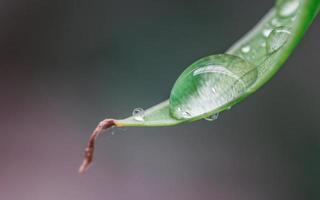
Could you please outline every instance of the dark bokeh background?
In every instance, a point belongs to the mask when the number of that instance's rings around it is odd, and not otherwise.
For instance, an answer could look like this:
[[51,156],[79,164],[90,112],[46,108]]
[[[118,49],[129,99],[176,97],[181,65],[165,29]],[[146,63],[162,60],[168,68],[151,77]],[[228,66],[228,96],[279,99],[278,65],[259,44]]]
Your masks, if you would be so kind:
[[117,130],[115,135],[106,135],[98,141],[95,163],[86,174],[80,176],[77,172],[89,134],[98,121],[106,117],[120,118],[130,115],[133,108],[138,107],[147,108],[167,98],[174,81],[185,67],[201,56],[223,52],[257,22],[273,4],[273,1],[235,0],[231,1],[203,0],[196,1],[166,0],[97,0],[93,1],[35,0],[1,0],[0,5],[0,101],[1,105],[0,120],[0,200],[54,200],[61,199],[76,200],[99,199],[122,200],[193,200],[197,199],[238,200],[300,200],[319,199],[320,161],[320,96],[319,89],[320,57],[320,18],[316,20],[295,52],[273,80],[244,102],[225,113],[215,122],[200,121],[175,127],[149,128],[129,128],[125,130]]

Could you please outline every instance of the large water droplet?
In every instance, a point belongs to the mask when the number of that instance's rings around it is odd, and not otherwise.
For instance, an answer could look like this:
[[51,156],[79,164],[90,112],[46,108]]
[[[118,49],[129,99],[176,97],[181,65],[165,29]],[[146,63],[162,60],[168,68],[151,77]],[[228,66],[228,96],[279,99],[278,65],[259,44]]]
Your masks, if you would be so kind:
[[205,118],[205,120],[210,121],[214,121],[214,120],[218,119],[219,115],[219,113],[215,113],[217,114],[214,114],[210,116]]
[[197,61],[187,68],[181,75],[176,82],[171,92],[170,99],[170,111],[173,117],[180,119],[190,119],[204,114],[213,112],[215,110],[224,106],[228,106],[229,103],[240,97],[247,88],[254,83],[257,77],[257,71],[256,66],[234,55],[222,54],[214,55],[203,58]]
[[267,53],[272,53],[278,50],[287,42],[289,38],[291,33],[287,28],[282,26],[282,27],[275,28],[271,33],[267,39]]
[[282,17],[287,17],[292,15],[295,14],[298,9],[300,2],[299,0],[286,0],[288,1],[281,0],[283,1],[279,1],[277,5],[278,10],[278,14]]
[[135,108],[132,113],[133,116],[135,120],[140,121],[144,121],[144,114],[145,116],[144,111],[142,108]]

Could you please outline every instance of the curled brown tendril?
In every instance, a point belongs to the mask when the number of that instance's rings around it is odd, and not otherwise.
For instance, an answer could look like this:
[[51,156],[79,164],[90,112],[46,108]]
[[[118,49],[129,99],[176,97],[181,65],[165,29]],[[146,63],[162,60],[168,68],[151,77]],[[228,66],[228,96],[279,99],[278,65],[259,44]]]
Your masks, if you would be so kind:
[[105,119],[99,123],[92,133],[90,137],[86,148],[85,151],[84,159],[79,169],[79,173],[82,173],[86,171],[90,166],[93,160],[93,158],[95,142],[98,136],[109,128],[113,127],[111,126],[116,126],[115,120],[113,119]]

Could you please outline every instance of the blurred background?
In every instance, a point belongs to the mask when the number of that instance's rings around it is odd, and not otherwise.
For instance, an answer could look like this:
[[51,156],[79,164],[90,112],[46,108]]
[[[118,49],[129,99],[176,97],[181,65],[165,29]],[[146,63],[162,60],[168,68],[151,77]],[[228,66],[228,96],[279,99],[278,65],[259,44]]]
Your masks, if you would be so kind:
[[54,200],[61,199],[76,200],[99,199],[122,200],[190,200],[198,199],[235,200],[299,200],[319,199],[320,195],[320,105],[319,80],[320,67],[320,18],[316,19],[300,45],[274,79],[248,99],[231,110],[223,113],[213,122],[203,121],[172,127],[150,128],[132,128],[115,130],[115,135],[107,134],[98,139],[94,164],[87,173],[80,175],[76,172],[83,157],[83,151],[90,133],[99,121],[107,117],[120,118],[131,115],[132,110],[137,107],[147,108],[168,98],[172,85],[181,72],[195,60],[206,55],[222,53],[253,26],[269,9],[275,3],[270,0],[259,1],[251,0],[235,1],[197,0],[106,0],[82,1],[44,0],[1,0],[0,5],[0,101],[1,105],[0,120],[0,200]]

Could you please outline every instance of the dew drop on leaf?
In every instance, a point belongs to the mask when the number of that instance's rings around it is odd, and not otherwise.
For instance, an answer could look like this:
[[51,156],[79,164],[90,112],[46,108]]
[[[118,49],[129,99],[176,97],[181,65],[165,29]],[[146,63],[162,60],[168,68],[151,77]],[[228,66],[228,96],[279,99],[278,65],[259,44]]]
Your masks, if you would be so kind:
[[144,114],[145,116],[144,111],[142,108],[135,108],[132,113],[132,117],[133,116],[135,120],[140,121],[144,121]]
[[180,76],[176,82],[171,92],[170,99],[170,112],[173,117],[177,119],[187,119],[196,117],[204,114],[211,113],[215,110],[222,107],[227,106],[233,101],[240,97],[246,89],[256,81],[257,75],[257,70],[256,66],[248,62],[237,56],[226,54],[220,54],[218,55],[214,55],[203,58],[197,61],[187,68]]
[[241,49],[242,54],[243,53],[247,53],[250,52],[251,48],[250,46],[243,46]]
[[278,11],[278,15],[279,13],[280,17],[288,17],[294,14],[295,14],[298,9],[300,2],[299,0],[293,0],[283,1],[284,0],[280,1],[279,2],[277,5]]
[[291,33],[286,27],[282,26],[283,27],[278,27],[273,30],[267,39],[267,53],[272,53],[280,49],[288,40],[291,34]]
[[271,28],[267,28],[267,29],[262,30],[262,33],[264,37],[268,37],[272,31],[272,29]]

